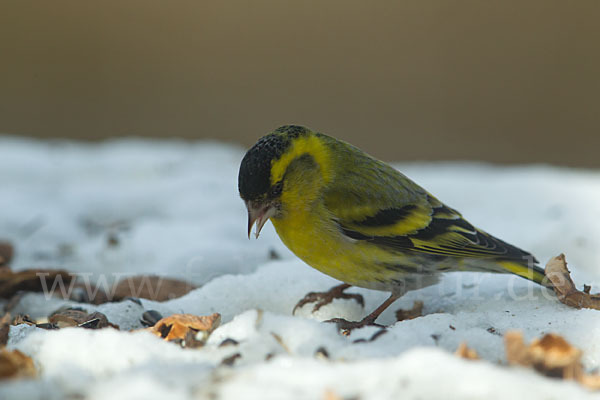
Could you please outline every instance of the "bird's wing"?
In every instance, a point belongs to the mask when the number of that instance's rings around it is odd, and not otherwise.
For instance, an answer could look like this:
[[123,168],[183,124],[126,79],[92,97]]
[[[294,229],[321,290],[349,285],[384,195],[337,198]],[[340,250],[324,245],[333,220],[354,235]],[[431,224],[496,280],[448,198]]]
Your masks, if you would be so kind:
[[382,163],[368,169],[352,169],[361,172],[343,176],[345,184],[336,185],[325,193],[324,202],[343,234],[354,240],[366,241],[391,250],[404,251],[413,251],[435,255],[448,256],[503,259],[524,261],[524,257],[529,254],[476,228],[463,218],[459,212],[445,205],[403,175]]

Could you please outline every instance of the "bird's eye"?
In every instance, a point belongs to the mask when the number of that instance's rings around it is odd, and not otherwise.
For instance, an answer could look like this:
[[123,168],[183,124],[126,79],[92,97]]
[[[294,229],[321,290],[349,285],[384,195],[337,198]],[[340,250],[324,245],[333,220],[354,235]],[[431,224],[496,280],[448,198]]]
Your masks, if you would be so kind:
[[270,197],[276,197],[280,195],[282,191],[283,186],[283,182],[281,180],[271,187],[270,192]]

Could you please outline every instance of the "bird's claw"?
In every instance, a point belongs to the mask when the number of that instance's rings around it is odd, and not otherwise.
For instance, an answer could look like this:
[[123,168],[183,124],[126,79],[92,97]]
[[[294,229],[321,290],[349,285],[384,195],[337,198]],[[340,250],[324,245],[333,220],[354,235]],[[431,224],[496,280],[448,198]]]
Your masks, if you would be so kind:
[[353,293],[349,294],[343,292],[351,285],[343,284],[344,285],[339,285],[332,288],[326,292],[310,292],[296,304],[293,310],[293,314],[295,314],[296,310],[309,303],[315,303],[312,310],[313,313],[317,311],[322,307],[330,303],[335,299],[353,299],[364,308],[364,299],[362,295]]

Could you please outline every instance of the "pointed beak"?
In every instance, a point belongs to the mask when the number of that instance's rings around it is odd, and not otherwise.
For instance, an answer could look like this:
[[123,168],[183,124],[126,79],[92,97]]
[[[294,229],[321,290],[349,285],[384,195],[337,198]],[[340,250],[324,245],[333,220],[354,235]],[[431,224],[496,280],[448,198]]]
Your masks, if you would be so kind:
[[268,205],[257,204],[250,201],[247,201],[246,205],[248,212],[248,238],[250,238],[251,231],[254,224],[256,223],[255,237],[258,238],[261,230],[268,219],[274,215],[274,209],[272,206]]

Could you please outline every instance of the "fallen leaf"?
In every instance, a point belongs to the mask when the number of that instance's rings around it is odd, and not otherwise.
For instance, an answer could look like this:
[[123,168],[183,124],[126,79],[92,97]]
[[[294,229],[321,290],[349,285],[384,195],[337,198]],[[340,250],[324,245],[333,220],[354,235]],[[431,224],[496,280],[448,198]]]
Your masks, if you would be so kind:
[[397,321],[410,320],[422,316],[423,307],[424,305],[422,301],[415,301],[412,308],[408,310],[399,309],[396,313],[396,317]]
[[580,379],[581,384],[589,389],[594,390],[600,390],[600,375],[583,375]]
[[111,327],[116,329],[120,329],[118,325],[113,324],[108,321],[107,317],[102,313],[98,312],[94,312],[86,315],[86,320],[77,326],[87,329],[100,329],[108,327]]
[[118,284],[115,291],[115,298],[120,299],[127,297],[135,297],[147,299],[155,301],[165,301],[180,297],[188,293],[196,287],[187,282],[158,276],[143,275],[122,279]]
[[189,330],[194,332],[192,333],[203,332],[205,340],[219,325],[221,320],[220,314],[216,313],[208,316],[198,316],[190,314],[176,314],[163,318],[156,323],[152,328],[148,328],[150,332],[169,341],[179,339],[184,341]]
[[[94,297],[90,298],[86,295],[85,301],[94,304],[102,304],[108,302],[120,301],[126,298],[142,298],[160,302],[169,300],[183,296],[196,288],[196,287],[184,281],[152,275],[139,275],[122,278],[117,284],[112,293],[108,293],[102,288],[96,288],[90,293],[94,293]],[[89,292],[84,285],[79,285],[85,295]]]
[[466,343],[467,342],[462,342],[459,346],[455,352],[455,355],[461,358],[472,360],[478,360],[479,358],[478,354],[477,353],[474,349],[469,348]]
[[570,276],[570,272],[567,267],[566,259],[563,253],[551,259],[547,264],[545,268],[545,274],[552,283],[554,289],[559,301],[571,307],[578,308],[587,308],[600,310],[600,294],[589,294],[590,287],[586,285],[582,291],[577,290],[575,285]]
[[73,327],[80,327],[88,329],[99,329],[107,327],[111,327],[119,329],[119,327],[110,323],[105,315],[99,312],[87,313],[85,310],[77,308],[65,308],[57,311],[49,316],[48,322],[58,328]]
[[581,384],[591,389],[600,389],[600,375],[586,374],[581,361],[582,351],[568,343],[564,338],[559,335],[550,333],[543,336],[542,338],[533,340],[528,346],[524,341],[522,334],[516,331],[511,331],[504,334],[506,357],[509,364],[522,366],[532,368],[545,375],[551,377],[577,381]]
[[529,346],[529,351],[532,357],[535,370],[545,371],[549,376],[558,376],[567,379],[574,379],[582,373],[582,366],[580,362],[582,355],[581,351],[568,343],[565,339],[558,335],[554,334],[546,334],[540,339],[533,340]]
[[504,334],[505,351],[507,360],[509,364],[515,364],[517,365],[528,366],[532,365],[532,360],[527,347],[523,339],[522,333],[517,331],[509,331]]
[[37,374],[33,361],[30,357],[22,353],[18,350],[14,350],[10,351],[4,348],[0,350],[0,379],[25,378],[34,378]]
[[34,321],[26,314],[18,314],[12,321],[11,325],[17,325],[24,324],[31,325],[35,325],[35,321]]
[[88,314],[85,310],[76,308],[67,308],[65,309],[61,309],[55,312],[48,317],[48,322],[55,325],[60,328],[77,326],[85,322]]
[[[16,272],[11,270],[0,270],[0,298],[8,299],[20,291],[26,291],[41,292],[49,289],[53,287],[56,281],[62,281],[64,287],[67,289],[73,277],[67,271],[61,270],[39,270],[24,270]],[[60,290],[55,290],[54,294],[62,294]],[[56,287],[62,286],[57,284]]]

